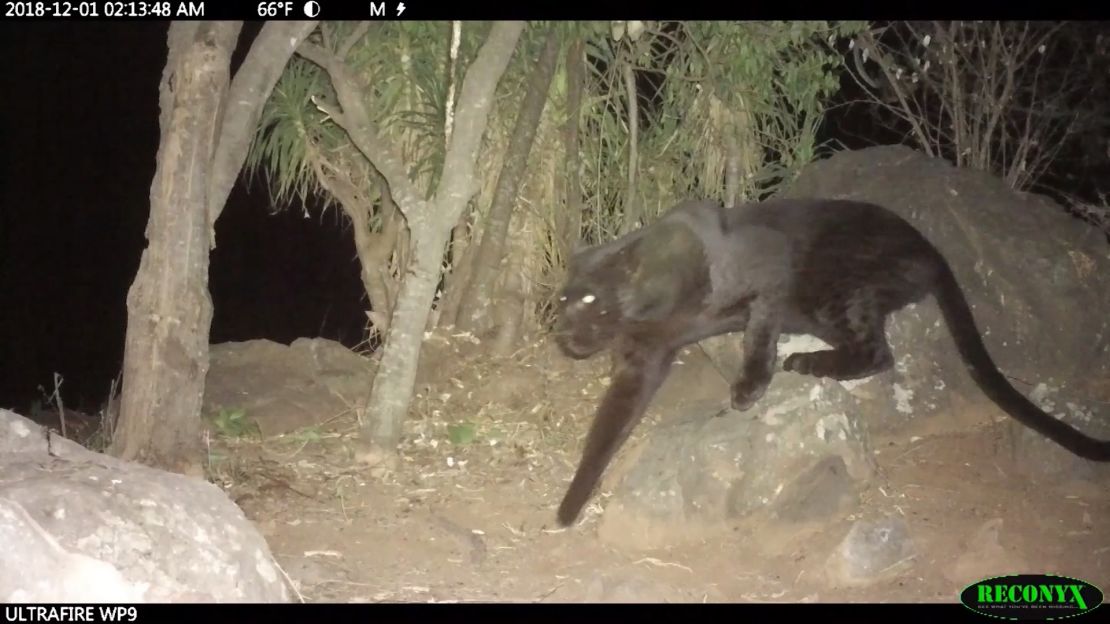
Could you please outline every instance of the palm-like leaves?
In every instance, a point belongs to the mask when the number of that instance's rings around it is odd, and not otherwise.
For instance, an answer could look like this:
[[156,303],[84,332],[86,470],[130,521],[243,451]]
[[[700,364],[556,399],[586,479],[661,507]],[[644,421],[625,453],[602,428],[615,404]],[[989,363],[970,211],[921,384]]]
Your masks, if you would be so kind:
[[785,23],[720,22],[686,22],[677,27],[653,25],[635,41],[594,39],[589,47],[592,97],[587,100],[583,147],[589,167],[587,174],[589,214],[587,238],[600,241],[619,230],[627,163],[627,107],[618,72],[621,46],[640,72],[655,74],[658,93],[639,92],[640,105],[646,107],[648,122],[640,127],[639,147],[641,166],[638,190],[642,211],[649,217],[685,196],[725,198],[726,172],[731,150],[742,164],[738,200],[762,197],[789,179],[816,155],[816,136],[825,100],[837,87],[840,62],[828,43],[862,28],[862,23],[789,22]]
[[247,175],[256,175],[264,170],[267,174],[272,198],[275,204],[287,203],[294,200],[305,201],[309,196],[319,195],[321,189],[309,159],[315,150],[331,150],[340,148],[345,142],[345,135],[336,125],[327,121],[326,117],[313,102],[313,97],[331,101],[335,100],[329,81],[320,68],[300,58],[294,58],[290,62],[265,107],[246,162]]

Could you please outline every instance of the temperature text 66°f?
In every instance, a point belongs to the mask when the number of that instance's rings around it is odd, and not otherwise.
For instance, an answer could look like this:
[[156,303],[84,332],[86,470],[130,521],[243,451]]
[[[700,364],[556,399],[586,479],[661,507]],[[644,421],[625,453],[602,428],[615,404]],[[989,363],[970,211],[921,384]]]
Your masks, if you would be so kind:
[[257,5],[257,15],[264,18],[283,17],[287,17],[294,14],[294,2],[262,2]]

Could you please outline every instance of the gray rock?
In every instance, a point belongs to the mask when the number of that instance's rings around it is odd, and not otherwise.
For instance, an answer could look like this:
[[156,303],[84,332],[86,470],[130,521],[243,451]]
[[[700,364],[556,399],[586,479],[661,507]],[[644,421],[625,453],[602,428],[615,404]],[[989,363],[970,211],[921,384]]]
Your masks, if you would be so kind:
[[670,421],[654,427],[624,475],[610,477],[617,481],[600,522],[599,535],[607,541],[629,547],[650,548],[699,537],[693,527],[720,528],[728,521],[758,512],[801,521],[825,517],[851,507],[861,487],[871,478],[875,469],[866,429],[860,424],[854,398],[838,385],[825,389],[799,375],[777,375],[759,407],[743,414],[729,410],[718,416],[727,399],[715,409],[693,404]]
[[905,570],[914,555],[914,548],[906,524],[900,517],[890,516],[874,521],[858,521],[854,523],[843,540],[830,556],[826,569],[830,580],[835,584],[854,586],[864,586],[892,577]]
[[781,497],[774,510],[774,516],[788,522],[797,523],[815,522],[834,517],[851,508],[857,500],[858,484],[851,476],[842,457],[838,456],[829,456],[814,464],[796,479],[793,487]]
[[287,589],[265,541],[223,491],[205,482],[100,455],[54,435],[48,438],[43,429],[15,413],[0,408],[0,541],[6,550],[0,561],[0,601],[33,602],[268,602],[288,600]]
[[79,603],[100,602],[135,602],[141,599],[144,588],[141,584],[129,582],[114,565],[79,553],[69,552],[37,523],[19,503],[0,497],[0,544],[17,545],[16,550],[23,555],[0,567],[0,596],[7,602],[47,602],[62,601]]

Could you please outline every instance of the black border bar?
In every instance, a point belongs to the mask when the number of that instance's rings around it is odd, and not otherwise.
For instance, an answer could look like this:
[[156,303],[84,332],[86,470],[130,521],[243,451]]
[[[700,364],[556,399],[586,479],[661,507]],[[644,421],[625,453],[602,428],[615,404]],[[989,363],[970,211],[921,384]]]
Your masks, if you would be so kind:
[[[570,622],[577,624],[599,617],[612,622],[634,621],[638,624],[656,621],[674,623],[692,617],[711,622],[784,622],[786,618],[800,618],[802,622],[877,622],[907,624],[918,621],[931,623],[993,622],[998,620],[977,614],[960,604],[641,604],[527,604],[515,603],[493,604],[391,604],[352,604],[281,605],[265,604],[206,605],[161,604],[122,605],[124,617],[105,619],[99,617],[101,605],[69,605],[86,609],[82,614],[95,614],[92,619],[38,619],[32,616],[41,608],[61,605],[5,605],[0,608],[0,624],[15,622],[22,624],[51,621],[116,622],[131,624],[202,621],[206,624],[260,622],[275,624],[286,622],[325,622],[329,624],[380,622],[497,622],[501,621],[537,624],[548,622]],[[1081,615],[1073,621],[1080,624],[1086,619]],[[1088,620],[1099,621],[1100,613]]]
[[486,0],[50,0],[0,0],[0,22],[47,20],[102,21],[169,20],[294,20],[309,19],[332,20],[483,20],[506,19],[533,20],[613,20],[630,19],[681,20],[748,19],[752,20],[783,19],[878,20],[899,19],[1079,19],[1110,16],[1107,4],[1078,0],[1055,2],[1050,5],[983,0],[974,3],[952,4],[942,7],[918,3],[891,3],[887,0],[866,0],[840,4],[803,2],[722,2],[718,0],[607,0],[577,3],[547,0],[519,0],[515,2],[492,2]]

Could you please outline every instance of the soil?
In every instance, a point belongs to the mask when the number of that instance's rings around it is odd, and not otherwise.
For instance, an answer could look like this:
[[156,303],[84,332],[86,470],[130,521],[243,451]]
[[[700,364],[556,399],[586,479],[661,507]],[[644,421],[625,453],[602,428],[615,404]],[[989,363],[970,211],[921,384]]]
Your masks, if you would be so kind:
[[[278,437],[212,437],[209,471],[260,529],[303,602],[958,602],[961,589],[980,578],[1017,573],[1056,573],[1110,588],[1110,494],[1104,484],[1091,480],[1038,480],[1024,475],[1005,448],[1006,428],[987,415],[961,414],[948,422],[980,424],[944,427],[942,418],[873,442],[881,475],[852,512],[809,527],[788,526],[757,516],[736,520],[727,528],[666,549],[613,548],[598,537],[596,529],[613,478],[608,479],[575,526],[564,530],[555,523],[554,513],[576,466],[582,439],[607,380],[605,359],[570,362],[542,340],[505,360],[493,362],[466,354],[467,339],[445,338],[421,359],[436,366],[423,371],[395,469],[367,468],[354,460],[359,425],[353,412]],[[828,572],[830,556],[856,520],[886,514],[902,516],[913,541],[913,556],[879,580],[860,586],[846,586]],[[718,391],[723,383],[715,370],[684,370],[682,381],[669,381],[621,454],[628,455],[676,401]]]

